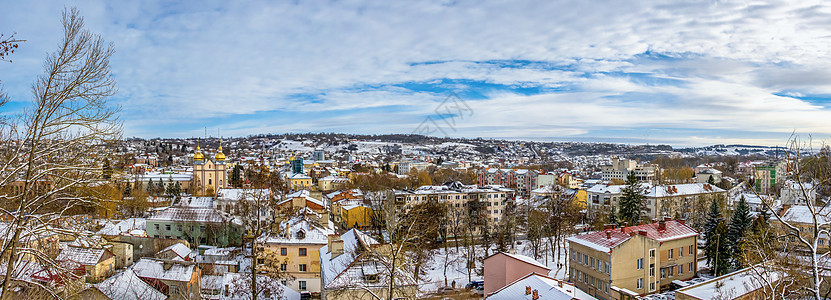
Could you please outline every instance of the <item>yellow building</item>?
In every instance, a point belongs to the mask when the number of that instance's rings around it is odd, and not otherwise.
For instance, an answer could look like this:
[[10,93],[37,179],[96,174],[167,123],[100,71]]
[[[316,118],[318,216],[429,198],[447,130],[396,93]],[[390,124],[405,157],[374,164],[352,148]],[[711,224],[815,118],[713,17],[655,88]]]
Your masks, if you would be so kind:
[[312,179],[310,176],[300,173],[295,173],[293,174],[289,174],[287,177],[291,187],[294,191],[295,190],[313,189]]
[[595,297],[606,299],[634,299],[633,297],[658,292],[668,287],[673,280],[688,280],[694,277],[697,270],[697,259],[696,238],[699,234],[682,221],[665,220],[655,223],[619,228],[609,228],[603,231],[596,231],[568,238],[569,250],[570,281],[575,283],[576,287]]
[[193,178],[194,184],[191,184],[194,188],[192,192],[196,195],[205,195],[210,196],[215,195],[218,188],[226,187],[227,181],[226,166],[225,161],[226,157],[223,152],[221,143],[213,160],[207,158],[203,155],[198,145],[193,158]]
[[306,216],[299,216],[282,222],[279,226],[279,234],[265,239],[264,250],[270,252],[269,256],[277,259],[280,263],[280,271],[284,272],[295,279],[287,282],[287,286],[298,291],[308,291],[316,295],[321,292],[320,278],[321,264],[319,249],[327,245],[328,236],[334,234],[334,230],[327,226],[320,225],[317,220],[309,221]]
[[357,204],[343,206],[341,210],[341,218],[343,221],[342,227],[347,228],[356,228],[360,230],[364,230],[370,228],[372,223],[373,210],[369,207],[365,205]]

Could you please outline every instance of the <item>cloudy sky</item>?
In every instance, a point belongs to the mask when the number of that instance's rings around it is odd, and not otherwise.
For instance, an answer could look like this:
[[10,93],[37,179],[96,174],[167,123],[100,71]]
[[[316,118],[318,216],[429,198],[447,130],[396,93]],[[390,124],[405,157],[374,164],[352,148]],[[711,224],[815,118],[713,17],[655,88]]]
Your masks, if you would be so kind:
[[27,40],[12,57],[13,63],[0,62],[0,79],[14,103],[3,109],[7,114],[24,108],[31,99],[30,84],[42,70],[42,61],[61,39],[60,13],[65,6],[78,6],[89,29],[114,43],[113,72],[120,92],[112,101],[121,106],[126,137],[185,137],[211,135],[237,136],[261,133],[308,132],[384,133],[430,132],[434,135],[692,145],[743,143],[781,146],[792,133],[824,140],[831,134],[831,7],[812,1],[777,2],[773,1],[480,1],[225,1],[172,4],[167,1],[7,1],[0,1],[0,32]]

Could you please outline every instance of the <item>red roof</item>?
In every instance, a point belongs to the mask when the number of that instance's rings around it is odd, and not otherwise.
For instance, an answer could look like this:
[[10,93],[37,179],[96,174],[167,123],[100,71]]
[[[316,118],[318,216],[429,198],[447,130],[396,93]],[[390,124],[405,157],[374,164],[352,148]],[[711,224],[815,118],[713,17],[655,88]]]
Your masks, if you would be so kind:
[[[631,233],[638,234],[642,232],[646,237],[661,242],[697,236],[697,232],[688,226],[676,220],[665,221],[665,229],[659,229],[661,221],[653,223],[592,232],[575,236],[568,240],[573,242],[594,248],[600,251],[606,251],[621,244],[630,238]],[[610,236],[607,238],[607,230]]]

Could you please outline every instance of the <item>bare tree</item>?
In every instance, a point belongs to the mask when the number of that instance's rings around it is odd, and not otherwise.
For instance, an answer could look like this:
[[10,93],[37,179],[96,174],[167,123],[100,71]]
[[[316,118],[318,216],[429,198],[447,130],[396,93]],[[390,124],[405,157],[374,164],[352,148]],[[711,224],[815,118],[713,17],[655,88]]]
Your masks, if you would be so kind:
[[[25,247],[22,241],[53,231],[63,231],[46,225],[53,221],[79,210],[82,206],[94,207],[99,199],[93,194],[80,192],[101,178],[101,167],[98,160],[92,157],[104,155],[100,146],[103,142],[120,138],[121,126],[117,118],[118,108],[109,105],[107,99],[116,93],[115,83],[110,73],[109,60],[113,52],[112,46],[105,43],[100,37],[83,29],[83,19],[75,8],[63,12],[64,38],[57,51],[49,55],[44,64],[45,71],[32,86],[34,101],[17,120],[12,120],[0,129],[0,140],[5,146],[0,152],[0,188],[20,183],[19,192],[0,195],[0,199],[4,204],[0,209],[0,213],[11,218],[9,232],[2,241],[2,257],[8,257],[2,288],[2,300],[12,297],[11,282],[22,280],[14,276],[22,257],[31,257],[44,266],[61,267],[53,259],[32,248]],[[33,282],[26,282],[41,288],[49,293],[53,290]],[[77,231],[61,233],[78,235]]]

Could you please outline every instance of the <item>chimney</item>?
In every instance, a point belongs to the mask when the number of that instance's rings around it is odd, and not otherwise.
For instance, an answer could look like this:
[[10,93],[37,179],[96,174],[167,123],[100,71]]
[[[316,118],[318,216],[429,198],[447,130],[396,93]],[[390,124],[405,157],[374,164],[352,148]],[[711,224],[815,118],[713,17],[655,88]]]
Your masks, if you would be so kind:
[[340,240],[333,241],[331,242],[332,246],[331,250],[333,258],[338,256],[344,253],[344,241],[339,239]]
[[664,216],[663,221],[666,221],[664,222],[669,221],[673,219],[667,216]]
[[526,286],[525,293],[527,295],[531,294],[532,290],[533,289],[529,286]]
[[615,225],[613,224],[605,224],[604,229],[604,230],[615,229]]
[[557,280],[558,284],[558,287],[562,288],[563,286],[563,281],[561,280]]
[[532,299],[535,300],[539,299],[539,295],[538,290],[534,289],[536,290],[533,290],[533,292]]
[[639,234],[643,236],[647,236],[647,234],[646,230],[638,230],[638,234]]
[[679,219],[675,221],[679,222],[681,225],[685,225],[686,219]]
[[332,246],[334,240],[335,241],[340,240],[340,236],[336,234],[331,234],[327,236],[327,240],[328,244],[327,244],[329,252],[333,251],[332,250]]
[[605,230],[606,236],[607,239],[611,239],[611,231],[607,230],[606,232]]
[[666,222],[663,220],[662,220],[658,222],[658,229],[662,231],[665,230],[666,230]]
[[641,220],[639,220],[638,223],[639,227],[641,225],[643,225],[643,221]]
[[628,222],[624,222],[623,225],[623,227],[628,227],[629,225],[629,223]]

